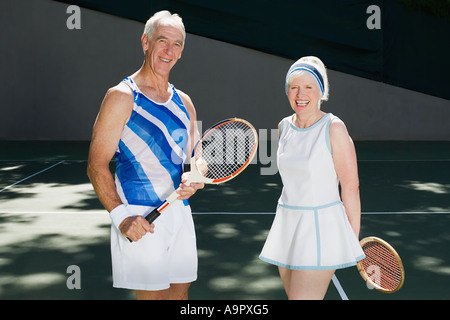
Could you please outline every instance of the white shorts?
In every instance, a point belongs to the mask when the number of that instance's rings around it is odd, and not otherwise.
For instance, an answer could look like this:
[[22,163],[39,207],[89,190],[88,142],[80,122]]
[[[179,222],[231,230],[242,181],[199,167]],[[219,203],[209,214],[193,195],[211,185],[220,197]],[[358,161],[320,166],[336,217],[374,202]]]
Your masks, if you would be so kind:
[[[113,224],[111,228],[111,246],[113,277],[113,286],[117,288],[123,288],[137,290],[146,290],[151,291],[168,289],[172,283],[189,283],[197,280],[197,269],[198,263],[195,230],[190,206],[185,206],[182,201],[176,201],[164,210],[160,217],[155,220],[155,233],[148,233],[137,242],[129,242]],[[144,215],[153,208],[129,205],[128,209],[135,215]]]

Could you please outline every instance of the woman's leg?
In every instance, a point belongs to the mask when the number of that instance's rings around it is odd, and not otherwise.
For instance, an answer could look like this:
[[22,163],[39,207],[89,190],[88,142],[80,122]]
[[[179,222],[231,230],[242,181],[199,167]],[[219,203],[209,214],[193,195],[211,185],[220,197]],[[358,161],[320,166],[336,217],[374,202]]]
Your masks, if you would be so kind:
[[281,267],[279,267],[280,276],[282,280],[285,290],[289,300],[320,300],[324,298],[335,270],[292,270]]

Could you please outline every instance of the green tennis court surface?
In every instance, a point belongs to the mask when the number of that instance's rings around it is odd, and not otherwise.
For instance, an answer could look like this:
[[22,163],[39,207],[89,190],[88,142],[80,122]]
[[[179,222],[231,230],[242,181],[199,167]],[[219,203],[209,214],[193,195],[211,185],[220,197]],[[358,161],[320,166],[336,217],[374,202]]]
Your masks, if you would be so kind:
[[[0,299],[133,299],[134,295],[129,291],[112,288],[109,236],[109,217],[98,201],[86,175],[87,142],[0,142],[0,286]],[[368,289],[355,267],[336,271],[336,275],[340,285],[339,291],[332,282],[325,298],[330,300],[351,299],[450,299],[450,293],[450,200],[450,142],[357,142],[363,216],[362,221],[361,238],[371,235],[382,237],[394,246],[402,258],[406,273],[405,285],[398,293],[386,294]],[[286,299],[276,268],[259,260],[258,256],[272,222],[277,200],[282,190],[279,175],[260,175],[261,164],[252,164],[242,175],[226,184],[206,187],[197,193],[191,201],[196,226],[199,257],[199,279],[191,285],[190,299],[253,299]],[[81,289],[68,289],[66,282],[71,274],[66,272],[70,265],[79,266],[81,273]]]

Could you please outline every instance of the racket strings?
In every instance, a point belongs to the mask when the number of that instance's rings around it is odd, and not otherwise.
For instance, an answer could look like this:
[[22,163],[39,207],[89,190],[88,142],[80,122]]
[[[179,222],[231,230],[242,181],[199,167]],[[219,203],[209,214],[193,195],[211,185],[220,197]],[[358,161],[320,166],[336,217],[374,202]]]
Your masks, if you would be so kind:
[[402,272],[397,257],[386,247],[380,243],[376,242],[369,242],[364,245],[363,249],[367,257],[360,262],[362,268],[366,273],[371,281],[385,290],[392,291],[396,290],[402,281]]
[[230,121],[214,128],[209,131],[202,140],[195,153],[195,161],[198,171],[205,177],[213,179],[220,179],[232,175],[245,165],[251,156],[257,143],[257,138],[253,130],[245,123],[237,121]]

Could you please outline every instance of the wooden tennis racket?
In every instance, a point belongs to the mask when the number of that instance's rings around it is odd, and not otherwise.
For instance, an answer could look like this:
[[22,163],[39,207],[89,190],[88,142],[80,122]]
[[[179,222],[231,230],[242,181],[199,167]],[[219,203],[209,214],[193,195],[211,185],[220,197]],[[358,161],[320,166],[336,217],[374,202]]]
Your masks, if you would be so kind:
[[[258,136],[256,130],[248,121],[238,118],[230,118],[222,121],[214,125],[205,132],[195,146],[193,152],[190,162],[191,171],[190,176],[186,184],[202,182],[208,184],[218,184],[226,182],[232,179],[242,172],[250,163],[256,153],[258,142]],[[166,200],[144,218],[151,224],[170,204],[176,201],[179,195],[175,190]]]
[[357,267],[360,274],[367,284],[380,291],[386,293],[392,293],[398,291],[403,285],[405,277],[405,271],[400,257],[394,248],[388,242],[376,237],[366,237],[360,241],[361,246],[366,256],[367,257],[357,262]]

